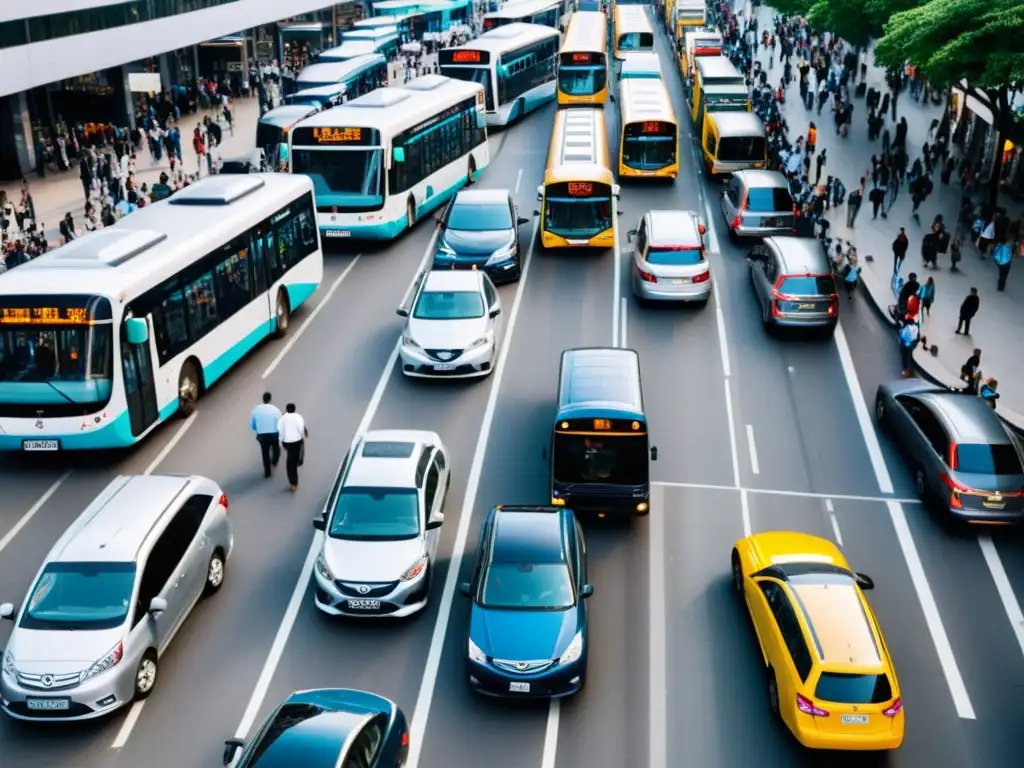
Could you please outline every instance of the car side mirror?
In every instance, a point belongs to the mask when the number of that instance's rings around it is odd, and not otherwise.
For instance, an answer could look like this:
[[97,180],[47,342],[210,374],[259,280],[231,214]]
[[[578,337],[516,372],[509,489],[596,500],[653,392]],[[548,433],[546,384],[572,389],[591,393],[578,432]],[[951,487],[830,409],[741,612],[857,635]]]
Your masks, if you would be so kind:
[[318,517],[313,520],[312,524],[315,530],[322,531],[326,531],[326,517]]
[[459,585],[459,590],[462,595],[467,597],[471,597],[471,586],[470,582],[461,582]]
[[526,218],[522,217],[518,217],[517,220],[517,226],[520,226],[529,223],[530,220]]
[[409,317],[409,309],[401,307],[396,310],[396,314],[401,317]]
[[168,602],[163,598],[159,597],[155,597],[151,599],[148,610],[148,613],[155,617],[164,612],[168,609]]
[[580,596],[585,599],[590,597],[594,594],[594,589],[591,584],[587,584],[582,587]]
[[8,602],[6,603],[0,604],[0,619],[9,620],[13,620],[15,612],[15,607],[13,603]]
[[490,311],[489,316],[491,319],[495,318],[499,315],[501,314],[501,309],[500,307],[496,307]]
[[650,450],[651,461],[658,461],[658,449],[656,446],[652,446]]
[[854,576],[855,581],[861,589],[866,591],[874,589],[875,584],[872,578],[862,573],[855,573]]
[[632,241],[633,237],[637,234],[638,230],[636,229],[632,229],[627,232],[627,241],[630,242]]
[[228,765],[231,763],[237,750],[243,748],[245,743],[243,739],[237,738],[232,738],[225,741],[225,746],[223,754],[223,764]]

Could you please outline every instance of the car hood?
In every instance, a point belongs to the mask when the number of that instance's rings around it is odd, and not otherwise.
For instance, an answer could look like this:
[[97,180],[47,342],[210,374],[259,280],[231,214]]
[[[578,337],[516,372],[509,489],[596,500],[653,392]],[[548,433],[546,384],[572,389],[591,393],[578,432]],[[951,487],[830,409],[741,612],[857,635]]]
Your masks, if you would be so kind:
[[95,630],[43,630],[16,628],[9,641],[7,649],[14,657],[16,666],[26,672],[59,674],[84,669],[104,657],[123,637],[123,626],[111,629]]
[[397,541],[353,541],[325,537],[323,549],[324,560],[335,579],[350,582],[383,582],[396,581],[414,562],[425,554],[423,543],[420,538]]
[[511,661],[527,661],[557,659],[565,650],[579,628],[579,612],[577,607],[561,611],[517,611],[488,609],[474,604],[470,622],[470,636],[476,644],[488,657]]
[[452,320],[430,320],[410,318],[407,325],[406,334],[424,349],[464,349],[484,335],[487,329],[487,316],[479,318]]
[[459,255],[474,256],[490,256],[496,251],[513,243],[515,239],[511,230],[499,230],[477,231],[446,229],[441,233],[440,244],[445,244]]

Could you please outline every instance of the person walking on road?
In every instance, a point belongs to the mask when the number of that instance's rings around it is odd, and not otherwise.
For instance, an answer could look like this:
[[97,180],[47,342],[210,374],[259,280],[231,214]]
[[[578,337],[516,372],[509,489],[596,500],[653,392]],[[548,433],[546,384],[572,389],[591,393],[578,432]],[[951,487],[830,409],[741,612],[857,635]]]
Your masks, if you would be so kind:
[[905,232],[905,228],[901,227],[898,235],[892,243],[893,259],[894,257],[893,268],[893,273],[898,274],[909,247],[909,240]]
[[277,426],[286,455],[286,473],[291,492],[297,491],[298,481],[298,470],[304,461],[304,442],[308,437],[308,432],[302,416],[298,414],[294,403],[287,403],[286,412],[280,419]]
[[1007,280],[1010,269],[1012,265],[1012,249],[1010,244],[1004,242],[996,246],[993,252],[993,259],[998,268],[998,274],[997,291],[1001,292],[1005,290]]
[[970,325],[972,320],[977,313],[980,307],[980,298],[977,287],[972,287],[969,294],[964,300],[961,305],[959,313],[959,321],[955,334],[970,335]]
[[280,444],[279,423],[282,417],[280,410],[271,404],[272,396],[270,392],[264,392],[262,402],[253,409],[250,419],[250,426],[260,446],[265,479],[271,477],[280,459]]

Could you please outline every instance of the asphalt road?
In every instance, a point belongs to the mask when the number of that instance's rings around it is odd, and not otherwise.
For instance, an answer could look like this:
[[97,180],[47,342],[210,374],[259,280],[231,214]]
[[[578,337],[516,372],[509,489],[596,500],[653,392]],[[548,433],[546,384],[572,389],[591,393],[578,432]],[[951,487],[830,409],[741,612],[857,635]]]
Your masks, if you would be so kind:
[[[873,576],[878,586],[871,596],[897,667],[907,713],[906,742],[895,755],[852,762],[909,767],[1022,766],[1024,748],[1016,732],[1024,715],[1024,628],[1014,595],[1024,590],[1024,554],[1019,536],[998,530],[993,542],[947,532],[914,501],[908,474],[890,444],[876,438],[869,414],[877,383],[899,375],[898,360],[889,330],[860,298],[842,307],[841,333],[831,342],[769,338],[762,330],[747,279],[744,252],[725,237],[715,187],[704,180],[685,136],[681,178],[672,186],[629,186],[622,189],[619,254],[532,253],[522,283],[500,289],[506,326],[504,365],[486,382],[433,385],[406,381],[393,364],[401,323],[394,313],[432,242],[429,221],[383,250],[329,255],[316,318],[297,315],[291,342],[264,344],[202,399],[194,420],[169,423],[137,450],[118,456],[62,456],[40,465],[18,457],[0,457],[0,599],[21,600],[49,546],[114,474],[150,471],[205,473],[221,482],[230,498],[237,545],[222,592],[199,605],[161,662],[159,688],[145,705],[96,724],[29,726],[0,717],[0,752],[5,766],[219,766],[222,740],[254,724],[292,690],[323,685],[361,687],[395,698],[412,718],[413,768],[627,768],[846,765],[845,759],[804,753],[770,717],[753,635],[727,584],[730,547],[745,532],[788,527],[838,539],[855,567]],[[314,610],[308,580],[312,525],[352,437],[360,428],[436,429],[450,447],[454,475],[440,550],[442,559],[467,573],[482,514],[491,504],[543,502],[549,497],[543,451],[552,419],[559,353],[567,347],[617,343],[639,350],[653,443],[661,449],[654,470],[653,515],[630,525],[589,524],[587,542],[592,583],[590,674],[583,694],[557,704],[508,705],[471,696],[463,676],[467,608],[446,568],[437,574],[428,610],[407,622],[331,621]],[[639,308],[630,296],[628,230],[650,208],[708,210],[716,297],[704,310]],[[264,389],[298,405],[313,432],[298,494],[290,495],[281,476],[264,481],[246,417]],[[513,188],[522,214],[529,217],[542,176],[553,111],[550,105],[492,140],[492,163],[480,185]],[[666,37],[657,40],[682,126],[690,125]],[[617,118],[611,118],[610,143],[617,147]]]

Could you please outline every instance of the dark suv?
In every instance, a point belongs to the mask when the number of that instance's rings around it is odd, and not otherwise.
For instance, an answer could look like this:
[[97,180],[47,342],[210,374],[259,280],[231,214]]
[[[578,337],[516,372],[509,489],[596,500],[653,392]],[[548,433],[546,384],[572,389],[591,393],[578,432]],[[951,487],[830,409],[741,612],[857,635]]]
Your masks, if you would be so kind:
[[518,228],[529,220],[519,217],[511,193],[507,190],[464,189],[459,191],[438,220],[440,229],[433,264],[433,269],[480,269],[486,272],[495,284],[513,282],[519,279],[522,267]]
[[763,323],[767,329],[782,327],[821,329],[831,335],[838,321],[838,298],[836,286],[829,262],[816,239],[789,237],[768,237],[748,253],[751,283],[761,308]]

